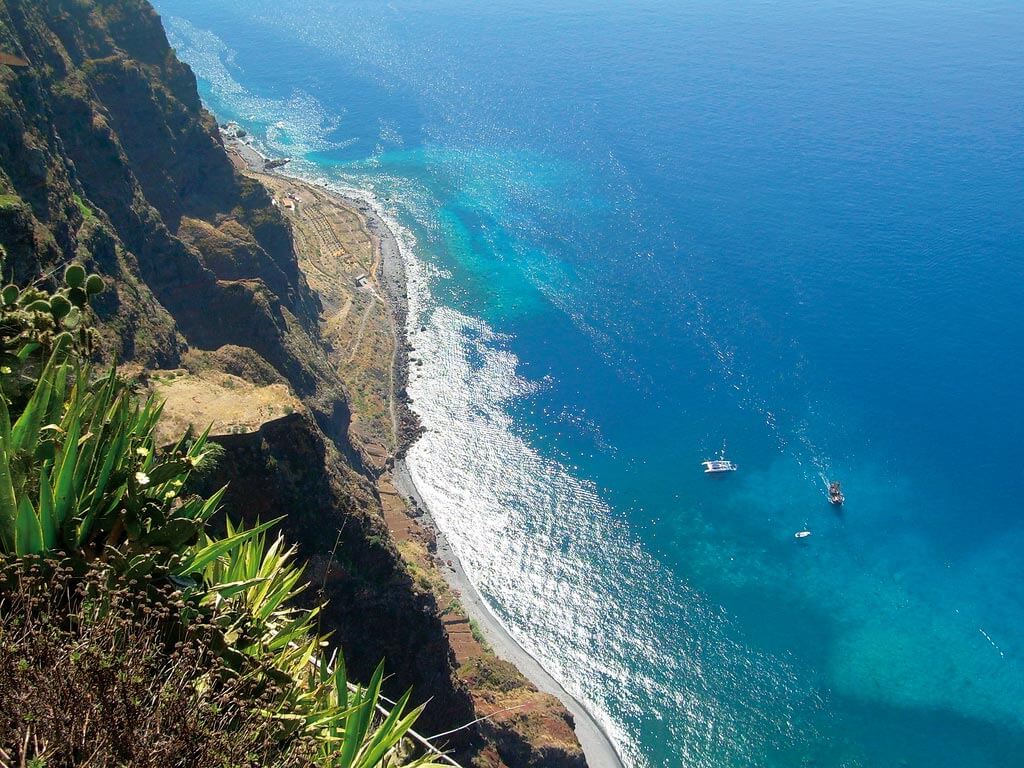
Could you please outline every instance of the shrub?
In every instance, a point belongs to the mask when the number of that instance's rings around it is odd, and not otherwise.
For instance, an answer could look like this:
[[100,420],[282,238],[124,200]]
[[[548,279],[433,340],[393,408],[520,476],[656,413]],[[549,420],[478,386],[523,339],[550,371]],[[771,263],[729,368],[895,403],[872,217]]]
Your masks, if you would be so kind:
[[289,768],[314,764],[318,747],[308,734],[285,734],[279,721],[265,715],[279,708],[279,693],[261,660],[251,659],[240,675],[226,667],[212,650],[213,626],[180,622],[184,602],[168,586],[147,590],[115,576],[107,566],[94,565],[79,579],[61,562],[27,560],[4,567],[5,599],[0,626],[0,735],[0,764],[99,768],[103,766],[243,768],[271,765]]
[[94,215],[92,210],[76,192],[72,198],[76,206],[79,210],[82,216],[83,220],[87,221],[93,218]]

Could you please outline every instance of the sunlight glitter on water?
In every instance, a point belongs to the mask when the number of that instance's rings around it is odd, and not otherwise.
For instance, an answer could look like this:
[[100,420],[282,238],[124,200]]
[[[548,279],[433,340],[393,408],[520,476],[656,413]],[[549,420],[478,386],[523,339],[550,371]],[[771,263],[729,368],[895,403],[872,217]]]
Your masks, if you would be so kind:
[[[628,724],[651,717],[651,700],[690,715],[663,725],[676,729],[682,721],[688,731],[680,741],[692,745],[686,765],[710,766],[706,755],[724,748],[749,756],[787,735],[788,718],[759,705],[799,688],[784,662],[751,653],[732,639],[729,621],[718,611],[642,551],[591,484],[577,479],[559,463],[541,456],[519,433],[507,409],[536,386],[516,375],[516,359],[486,324],[436,303],[430,294],[430,267],[413,258],[407,261],[414,289],[410,291],[410,330],[420,366],[414,366],[408,392],[427,432],[409,451],[408,465],[422,495],[473,581],[514,637],[599,718],[632,765],[644,764]],[[716,743],[713,751],[697,746],[709,740]]]

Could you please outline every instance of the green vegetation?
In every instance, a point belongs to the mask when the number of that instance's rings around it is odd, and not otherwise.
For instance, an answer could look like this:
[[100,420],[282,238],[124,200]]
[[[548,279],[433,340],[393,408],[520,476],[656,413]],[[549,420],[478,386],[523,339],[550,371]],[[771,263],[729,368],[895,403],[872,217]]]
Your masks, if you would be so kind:
[[426,547],[420,542],[412,540],[395,542],[403,559],[406,569],[416,584],[423,590],[432,592],[442,605],[448,599],[448,606],[443,610],[445,614],[451,611],[453,603],[456,610],[462,611],[457,600],[451,593],[449,586],[442,575],[435,569],[421,566],[419,562],[428,562]]
[[492,651],[491,647],[486,638],[478,622],[473,618],[469,616],[469,625],[472,636],[481,646],[485,651],[490,652]]
[[508,693],[523,687],[524,682],[522,677],[514,665],[507,661],[493,656],[487,657],[476,656],[466,661],[460,668],[460,674],[474,685],[482,689],[503,693]]
[[84,220],[88,221],[93,218],[93,211],[82,199],[77,193],[72,195],[73,200],[81,213]]
[[213,535],[206,524],[218,510],[224,489],[206,498],[190,491],[189,479],[215,457],[206,435],[186,436],[164,451],[153,436],[162,409],[153,399],[140,403],[114,369],[97,376],[85,361],[93,346],[87,320],[89,298],[102,290],[102,280],[73,263],[58,291],[9,285],[0,290],[0,695],[7,704],[0,713],[0,765],[91,766],[314,766],[362,768],[433,765],[411,755],[406,737],[422,708],[407,710],[408,694],[385,716],[378,709],[383,664],[364,688],[349,683],[343,662],[326,656],[326,641],[314,630],[319,608],[298,607],[296,599],[303,589],[302,570],[281,538],[266,537],[273,521],[245,528],[226,522],[224,535]]
[[0,194],[0,210],[11,210],[23,207],[23,202],[19,196],[14,194]]
[[289,768],[310,765],[317,745],[308,739],[283,740],[269,728],[261,711],[277,706],[273,692],[259,680],[270,672],[255,661],[244,675],[232,675],[220,668],[208,628],[181,620],[185,604],[168,586],[156,587],[150,578],[142,582],[147,589],[114,578],[99,562],[80,575],[56,561],[27,558],[7,563],[0,571],[5,600],[0,635],[0,697],[18,705],[5,707],[0,715],[0,765],[106,765],[158,766],[187,764],[201,767],[274,765]]

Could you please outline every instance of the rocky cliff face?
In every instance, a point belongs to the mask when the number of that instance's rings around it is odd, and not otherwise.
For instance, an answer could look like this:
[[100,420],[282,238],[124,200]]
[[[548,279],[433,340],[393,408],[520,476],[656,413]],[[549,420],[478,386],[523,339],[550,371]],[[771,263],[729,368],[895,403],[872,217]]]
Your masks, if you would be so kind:
[[194,76],[169,48],[158,16],[144,0],[101,2],[3,0],[0,4],[0,47],[29,61],[30,67],[0,67],[0,237],[9,252],[8,268],[18,280],[32,279],[73,258],[80,258],[113,279],[114,288],[99,305],[107,354],[148,364],[176,365],[186,345],[212,349],[228,342],[252,348],[285,375],[302,395],[313,399],[320,424],[335,437],[344,435],[347,415],[333,408],[341,391],[329,365],[313,354],[317,303],[295,264],[290,232],[262,186],[237,175],[225,153],[213,119],[199,104]]
[[[217,436],[216,440],[226,450],[205,490],[212,491],[227,482],[226,506],[251,523],[287,514],[283,527],[286,537],[308,555],[309,600],[328,602],[322,614],[325,628],[330,628],[350,668],[366,675],[383,658],[394,677],[385,693],[394,699],[411,685],[419,700],[434,697],[417,726],[425,734],[439,733],[475,719],[472,701],[453,685],[452,670],[454,659],[432,595],[416,590],[396,551],[373,498],[354,479],[311,420],[298,412],[265,424],[255,433]],[[475,731],[464,731],[448,745],[465,754],[474,752],[480,741]]]
[[[431,701],[420,727],[426,733],[444,732],[475,719],[474,703],[454,672],[452,651],[433,596],[415,588],[384,523],[379,498],[349,438],[350,414],[343,386],[319,336],[319,301],[298,268],[291,231],[262,185],[237,173],[229,160],[213,119],[200,105],[193,73],[170,50],[159,18],[146,0],[0,0],[0,245],[6,253],[4,281],[47,281],[73,258],[105,276],[110,287],[96,304],[104,359],[132,363],[137,370],[202,367],[264,385],[287,384],[305,408],[267,423],[254,433],[221,436],[226,455],[212,483],[230,482],[228,504],[233,513],[250,519],[286,516],[283,527],[309,564],[310,596],[328,599],[324,629],[333,632],[355,676],[366,676],[383,656],[390,675],[386,692],[394,698],[411,685],[416,701]],[[451,744],[466,761],[495,765],[479,728],[460,731]],[[569,765],[555,755],[540,760],[525,744],[522,764]]]
[[287,515],[285,528],[320,575],[324,594],[331,602],[328,618],[356,675],[368,673],[382,657],[388,658],[392,695],[412,685],[419,700],[435,699],[426,725],[442,730],[474,719],[469,697],[453,676],[444,630],[429,604],[414,598],[380,518],[376,495],[348,441],[349,414],[343,389],[319,342],[318,301],[297,267],[290,231],[263,186],[236,173],[226,154],[214,121],[199,103],[194,76],[170,49],[158,16],[145,0],[0,0],[0,50],[28,67],[0,63],[0,243],[6,251],[5,280],[45,280],[73,258],[106,276],[111,287],[97,303],[104,357],[149,368],[178,368],[189,350],[225,350],[206,359],[232,374],[287,382],[308,407],[310,416],[297,414],[230,448],[218,479],[231,482],[231,509],[266,518]]

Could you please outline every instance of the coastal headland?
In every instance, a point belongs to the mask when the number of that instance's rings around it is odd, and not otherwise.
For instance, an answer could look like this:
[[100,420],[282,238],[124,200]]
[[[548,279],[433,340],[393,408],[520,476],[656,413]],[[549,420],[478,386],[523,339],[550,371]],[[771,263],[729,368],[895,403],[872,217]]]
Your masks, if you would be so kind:
[[232,127],[221,131],[233,162],[240,171],[264,184],[292,226],[300,268],[322,302],[321,326],[324,339],[331,345],[337,369],[351,397],[352,419],[349,433],[374,477],[387,526],[418,588],[434,594],[456,662],[457,673],[472,695],[480,730],[507,750],[518,740],[529,741],[541,755],[569,754],[582,748],[579,763],[595,768],[621,768],[622,760],[596,718],[517,643],[489,609],[430,515],[405,465],[403,455],[422,430],[406,393],[409,342],[406,337],[407,301],[404,259],[398,239],[369,200],[335,191],[282,172],[283,163],[268,160]]

